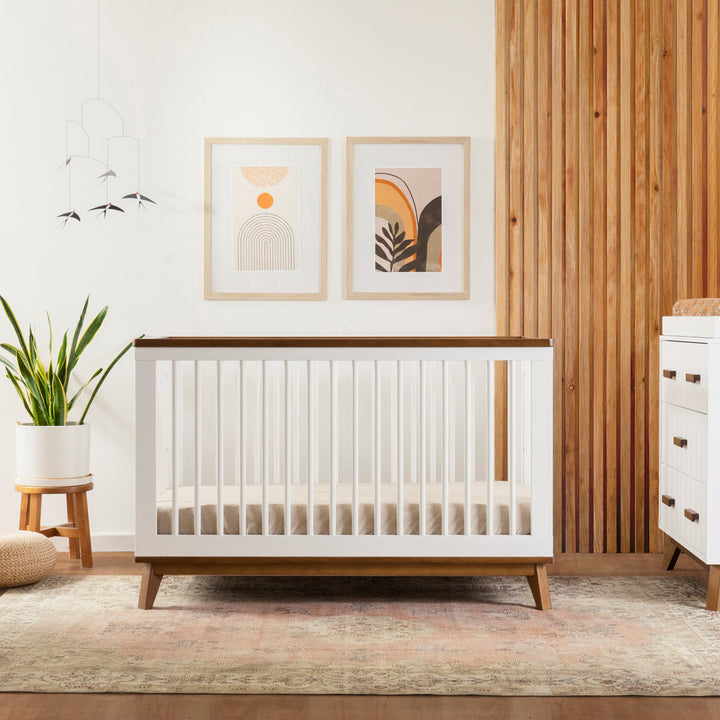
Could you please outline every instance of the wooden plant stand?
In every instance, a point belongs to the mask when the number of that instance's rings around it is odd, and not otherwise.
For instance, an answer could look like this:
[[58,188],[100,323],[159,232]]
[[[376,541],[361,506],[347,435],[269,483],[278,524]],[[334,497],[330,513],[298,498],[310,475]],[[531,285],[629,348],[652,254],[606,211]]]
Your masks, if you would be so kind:
[[[82,568],[91,568],[93,564],[87,501],[87,492],[93,489],[93,483],[89,482],[81,485],[61,487],[43,486],[28,486],[15,483],[15,490],[21,493],[21,504],[19,529],[38,532],[48,537],[60,536],[69,538],[70,558],[81,559]],[[67,523],[41,527],[41,514],[42,496],[46,494],[65,494],[67,498]]]
[[720,565],[707,565],[677,542],[673,538],[666,534],[663,561],[663,569],[669,571],[673,569],[682,551],[691,557],[701,565],[709,570],[708,593],[707,591],[706,609],[710,611],[720,612]]

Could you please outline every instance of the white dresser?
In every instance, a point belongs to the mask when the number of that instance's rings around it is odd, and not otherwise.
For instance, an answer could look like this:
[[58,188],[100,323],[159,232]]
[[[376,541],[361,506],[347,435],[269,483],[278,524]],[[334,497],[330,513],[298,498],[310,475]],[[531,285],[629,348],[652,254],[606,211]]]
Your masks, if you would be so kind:
[[663,317],[663,334],[660,338],[660,415],[659,527],[666,535],[664,568],[671,571],[683,550],[710,568],[707,604],[707,610],[720,610],[720,317],[673,317]]

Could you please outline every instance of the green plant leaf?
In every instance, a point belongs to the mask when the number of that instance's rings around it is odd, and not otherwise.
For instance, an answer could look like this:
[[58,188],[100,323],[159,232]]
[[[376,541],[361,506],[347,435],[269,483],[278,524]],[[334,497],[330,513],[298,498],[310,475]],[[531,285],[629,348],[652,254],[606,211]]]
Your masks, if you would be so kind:
[[17,375],[19,372],[16,366],[12,364],[12,362],[1,356],[0,357],[0,362],[4,365],[11,371],[15,374]]
[[52,361],[53,355],[53,333],[51,319],[48,311],[46,313],[49,329],[49,354]]
[[22,380],[30,394],[30,399],[34,398],[41,406],[45,406],[45,400],[42,392],[38,384],[37,379],[28,365],[24,356],[21,354],[17,356],[20,375]]
[[67,403],[67,407],[68,411],[71,410],[76,401],[81,394],[96,377],[102,372],[102,367],[96,371],[86,383],[77,391]]
[[64,388],[62,383],[57,375],[53,375],[52,381],[53,399],[53,425],[65,425],[67,416],[67,403]]
[[89,295],[86,299],[77,324],[74,333],[69,355],[68,356],[68,377],[77,362],[76,355],[76,349],[89,303]]
[[[108,307],[106,305],[96,316],[88,326],[76,346],[74,360],[77,361],[87,346],[92,340],[101,326],[108,311]],[[74,365],[70,367],[70,371],[73,369]]]
[[132,341],[126,345],[107,367],[94,389],[87,403],[79,421],[79,424],[83,424],[86,415],[97,393],[110,371],[121,358],[132,346],[133,342]]
[[67,361],[67,343],[68,335],[66,330],[58,353],[57,366],[57,373],[63,385],[66,392],[69,382],[69,375]]
[[33,420],[36,425],[41,424],[37,422],[37,421],[28,403],[28,401],[20,385],[18,378],[13,374],[8,371],[7,376],[15,388],[17,392],[21,399],[27,413]]
[[20,328],[16,318],[11,308],[4,297],[0,296],[0,302],[13,328],[18,339],[19,345],[26,356],[29,354],[26,342],[23,334]]

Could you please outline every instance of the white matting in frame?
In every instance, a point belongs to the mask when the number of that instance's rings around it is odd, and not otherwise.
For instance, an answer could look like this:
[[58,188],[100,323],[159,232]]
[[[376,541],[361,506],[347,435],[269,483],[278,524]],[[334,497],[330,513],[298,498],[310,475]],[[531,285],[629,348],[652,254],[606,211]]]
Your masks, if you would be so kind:
[[[348,299],[467,299],[469,295],[469,213],[470,139],[466,137],[371,138],[347,138],[347,206],[348,210],[347,241],[346,292]],[[379,198],[383,188],[395,195],[386,202]],[[428,216],[434,207],[435,217],[428,230]],[[422,247],[422,264],[419,254],[413,254],[413,247]],[[406,214],[400,206],[408,208]]]
[[327,139],[285,138],[281,139],[205,138],[204,271],[204,298],[223,300],[262,299],[271,300],[324,300],[327,296]]

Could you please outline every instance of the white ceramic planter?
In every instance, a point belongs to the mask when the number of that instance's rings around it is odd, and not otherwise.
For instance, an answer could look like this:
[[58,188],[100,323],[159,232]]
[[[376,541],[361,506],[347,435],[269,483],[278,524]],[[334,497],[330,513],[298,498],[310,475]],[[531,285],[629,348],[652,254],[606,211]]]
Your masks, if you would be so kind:
[[83,484],[89,475],[90,435],[90,428],[88,424],[79,425],[74,423],[63,426],[38,426],[18,423],[16,427],[16,474],[18,483],[29,486],[46,486],[59,487]]

